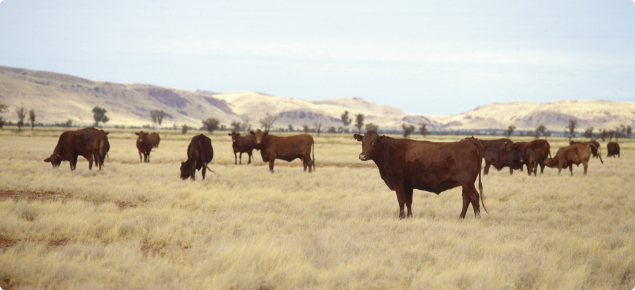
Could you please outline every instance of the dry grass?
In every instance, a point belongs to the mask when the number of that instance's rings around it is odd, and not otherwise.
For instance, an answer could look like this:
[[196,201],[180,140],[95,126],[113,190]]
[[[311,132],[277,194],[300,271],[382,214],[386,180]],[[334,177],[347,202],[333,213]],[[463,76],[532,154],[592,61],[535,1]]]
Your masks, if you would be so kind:
[[[163,135],[160,147],[151,155],[151,164],[139,164],[132,131],[120,130],[111,133],[111,153],[102,171],[89,171],[83,158],[73,173],[66,162],[57,170],[41,161],[51,153],[57,141],[56,132],[36,131],[34,135],[7,133],[0,137],[0,196],[0,287],[5,288],[96,289],[228,289],[352,288],[357,289],[413,288],[418,289],[570,289],[591,288],[632,289],[635,285],[635,242],[634,151],[623,148],[622,159],[605,158],[604,166],[594,159],[585,178],[581,168],[574,168],[574,177],[547,168],[544,175],[528,178],[525,172],[508,173],[492,171],[483,180],[489,214],[458,220],[462,201],[459,188],[437,195],[416,190],[413,205],[414,218],[399,221],[395,194],[387,189],[375,168],[356,159],[362,147],[349,136],[332,135],[316,138],[317,173],[302,173],[301,162],[277,162],[275,174],[269,174],[257,151],[255,165],[234,166],[229,139],[225,132],[212,135],[215,156],[211,166],[214,172],[203,182],[199,171],[195,182],[178,179],[179,163],[183,160],[190,135]],[[553,153],[565,143],[560,140],[551,143]],[[621,147],[632,148],[627,142]]]

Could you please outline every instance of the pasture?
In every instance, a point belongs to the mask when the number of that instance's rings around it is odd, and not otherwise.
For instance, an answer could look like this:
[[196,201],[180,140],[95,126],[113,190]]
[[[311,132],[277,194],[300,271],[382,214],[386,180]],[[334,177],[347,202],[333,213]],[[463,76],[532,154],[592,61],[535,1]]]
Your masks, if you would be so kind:
[[[81,157],[73,173],[65,161],[57,170],[42,161],[52,153],[62,128],[17,132],[6,129],[0,132],[0,286],[7,289],[320,289],[577,289],[583,288],[628,289],[635,287],[635,144],[622,140],[622,159],[605,157],[606,142],[602,142],[603,166],[597,158],[590,161],[588,176],[582,176],[582,167],[574,167],[574,176],[547,167],[542,175],[528,177],[526,173],[490,170],[490,175],[482,177],[487,213],[482,210],[481,219],[475,219],[471,207],[465,220],[458,219],[462,204],[460,187],[438,194],[414,190],[413,218],[398,220],[399,209],[395,194],[386,187],[372,161],[360,162],[361,145],[348,134],[323,134],[315,139],[316,173],[303,173],[301,161],[277,161],[272,175],[256,150],[254,164],[235,165],[228,132],[203,133],[211,138],[215,154],[205,181],[198,170],[195,181],[179,179],[179,165],[186,157],[186,149],[192,136],[201,132],[160,131],[161,145],[151,153],[151,163],[140,164],[133,130],[110,130],[111,149],[103,169],[89,171],[87,161]],[[567,142],[563,139],[550,138],[552,155]],[[461,136],[431,137],[431,141],[457,141]]]

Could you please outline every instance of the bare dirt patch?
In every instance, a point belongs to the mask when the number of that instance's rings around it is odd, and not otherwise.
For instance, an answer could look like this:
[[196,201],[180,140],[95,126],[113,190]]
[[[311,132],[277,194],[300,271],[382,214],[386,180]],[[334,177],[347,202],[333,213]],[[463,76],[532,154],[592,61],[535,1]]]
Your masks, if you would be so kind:
[[[91,202],[96,205],[104,203],[108,201],[97,201],[87,200],[75,198],[69,194],[65,194],[50,192],[41,192],[19,191],[12,191],[0,190],[0,201],[8,199],[12,199],[16,202],[20,200],[27,200],[28,202],[39,201],[44,201],[51,202],[60,201],[65,202],[69,200],[79,200],[87,202]],[[138,205],[124,202],[113,202],[121,209],[132,207],[136,207]]]

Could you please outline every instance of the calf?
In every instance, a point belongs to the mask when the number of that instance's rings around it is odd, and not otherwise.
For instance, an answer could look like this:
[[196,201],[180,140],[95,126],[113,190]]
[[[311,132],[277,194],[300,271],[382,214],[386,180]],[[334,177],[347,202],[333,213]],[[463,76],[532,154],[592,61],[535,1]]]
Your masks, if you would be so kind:
[[[550,144],[545,140],[539,139],[541,140],[536,140],[529,142],[519,142],[514,144],[514,149],[519,151],[526,155],[527,155],[527,150],[531,148],[534,152],[534,156],[536,164],[540,166],[542,174],[544,172],[545,162],[544,160],[548,157],[551,157],[550,150]],[[527,167],[528,171],[528,175],[532,175],[530,174],[534,171],[531,171],[529,165],[526,161],[524,162]]]
[[[155,133],[149,133],[141,131],[135,133],[138,137],[136,143],[138,150],[140,158],[140,162],[150,162],[150,154],[153,148],[158,148],[160,140],[159,134]],[[143,153],[143,159],[141,158]]]
[[490,166],[492,165],[499,171],[505,167],[509,167],[510,174],[513,174],[514,165],[515,161],[521,164],[523,163],[523,154],[517,150],[511,150],[507,151],[493,147],[484,150],[484,154],[483,156],[485,161],[484,176],[488,174]]
[[620,147],[618,143],[614,142],[611,142],[607,144],[607,148],[608,152],[607,157],[611,157],[611,156],[615,157],[617,155],[619,159],[620,157]]
[[598,158],[600,149],[600,145],[597,141],[593,140],[589,142],[578,142],[572,140],[570,141],[570,145],[571,145],[579,143],[588,143],[592,144],[596,146],[596,148],[592,148],[592,155],[594,158]]
[[[264,162],[269,162],[270,171],[273,172],[275,158],[290,162],[298,158],[303,162],[304,171],[306,171],[308,166],[309,172],[315,171],[314,142],[312,136],[306,134],[282,137],[271,135],[258,129],[256,132],[251,131],[250,134],[255,136],[257,145],[260,149],[262,158]],[[311,158],[311,149],[313,146],[313,158]]]
[[[547,158],[545,161],[545,165],[552,168],[558,168],[558,173],[560,174],[562,169],[569,167],[572,177],[572,167],[574,164],[579,166],[582,162],[584,169],[584,175],[587,175],[588,162],[590,158],[592,149],[595,145],[588,143],[576,143],[576,144],[561,148],[557,151],[556,155],[552,158]],[[599,158],[602,163],[603,163],[601,156]]]
[[457,142],[443,143],[439,142],[417,141],[406,139],[396,139],[385,136],[380,136],[374,131],[369,131],[364,135],[354,134],[354,138],[362,143],[362,153],[358,156],[361,161],[373,160],[378,167],[380,175],[390,190],[395,190],[400,208],[399,218],[404,218],[404,203],[407,207],[408,211],[407,217],[412,217],[411,207],[414,189],[422,190],[438,194],[449,189],[462,186],[463,207],[459,218],[464,218],[471,202],[476,217],[480,217],[479,194],[474,184],[478,175],[481,203],[487,212],[483,203],[481,176],[481,167],[483,156],[483,146],[473,137]]
[[232,137],[232,148],[234,153],[235,159],[235,166],[238,162],[238,159],[235,153],[240,153],[240,164],[242,164],[242,153],[247,153],[249,158],[248,160],[248,164],[252,163],[251,162],[253,148],[259,150],[256,143],[256,139],[254,135],[241,136],[240,133],[237,133],[233,130],[232,133],[227,134]]
[[200,170],[202,166],[202,178],[205,179],[206,169],[212,170],[208,168],[207,164],[213,160],[213,149],[211,139],[202,134],[193,137],[188,147],[187,152],[188,159],[184,162],[181,163],[180,172],[180,177],[184,180],[190,177],[193,181],[195,178],[195,174],[196,170]]
[[76,170],[77,157],[81,155],[89,161],[89,170],[92,170],[93,161],[98,164],[100,170],[103,163],[103,158],[108,151],[109,145],[107,138],[108,133],[91,127],[73,131],[68,131],[61,134],[57,144],[52,155],[44,160],[44,162],[50,162],[53,167],[59,167],[62,161],[69,161],[71,170]]

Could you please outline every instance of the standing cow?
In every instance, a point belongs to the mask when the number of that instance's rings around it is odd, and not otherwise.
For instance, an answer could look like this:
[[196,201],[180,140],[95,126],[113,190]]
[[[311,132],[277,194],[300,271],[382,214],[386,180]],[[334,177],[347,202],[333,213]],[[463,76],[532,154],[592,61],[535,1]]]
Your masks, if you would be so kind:
[[[553,168],[558,168],[558,174],[560,174],[562,169],[570,168],[571,176],[573,175],[572,168],[574,164],[579,166],[582,162],[584,169],[584,175],[587,175],[588,162],[591,155],[592,149],[595,145],[588,143],[576,143],[576,144],[561,148],[557,151],[556,155],[552,158],[547,158],[545,161],[546,166]],[[599,158],[603,165],[603,161],[600,155]]]
[[[136,146],[137,146],[140,158],[140,162],[150,162],[150,154],[153,148],[158,148],[160,140],[159,134],[154,132],[150,133],[141,131],[135,133],[138,137],[136,141]],[[143,153],[143,159],[141,158]]]
[[487,175],[489,171],[490,166],[492,165],[499,171],[505,167],[509,167],[510,174],[513,174],[514,164],[523,164],[523,155],[520,151],[512,149],[508,151],[494,147],[491,147],[484,150],[484,154],[485,166],[483,170],[485,175]]
[[611,156],[615,157],[617,155],[619,159],[620,157],[620,147],[618,143],[614,142],[611,142],[607,144],[607,148],[608,152],[607,157],[611,157]]
[[438,194],[449,189],[462,185],[463,207],[459,218],[464,218],[471,202],[476,217],[480,217],[479,194],[475,186],[476,177],[478,176],[481,201],[486,212],[483,201],[481,177],[481,167],[483,155],[483,146],[473,137],[457,142],[443,143],[439,142],[417,141],[406,139],[396,139],[384,136],[380,136],[374,131],[369,131],[364,135],[354,134],[354,138],[362,143],[362,153],[358,156],[361,161],[373,160],[378,167],[380,175],[390,190],[395,190],[400,208],[400,218],[404,218],[404,203],[408,210],[407,216],[412,217],[411,207],[414,189],[422,190]]
[[490,140],[479,140],[479,141],[483,146],[484,150],[486,150],[490,148],[494,148],[500,150],[508,151],[512,150],[514,143],[510,139],[506,138],[500,138],[502,139]]
[[[527,155],[527,150],[532,148],[536,164],[540,166],[541,170],[541,175],[544,171],[545,163],[545,158],[551,157],[550,148],[550,144],[545,140],[539,139],[541,140],[536,140],[529,142],[522,142],[514,143],[514,150],[518,150],[524,154],[522,155]],[[528,170],[528,175],[531,175],[532,171],[527,163],[525,159],[525,164]]]
[[[308,166],[309,172],[315,171],[314,142],[312,136],[306,134],[283,137],[271,135],[258,129],[256,132],[250,131],[250,134],[255,136],[257,145],[260,149],[262,158],[264,162],[269,162],[270,171],[273,173],[274,163],[275,159],[280,159],[290,162],[298,158],[303,162],[304,171],[306,171]],[[313,158],[311,157],[312,145],[313,147]]]
[[593,140],[589,142],[578,142],[571,140],[570,142],[570,146],[571,145],[579,143],[589,143],[595,145],[595,148],[592,148],[592,155],[594,158],[598,158],[600,149],[600,144],[595,140]]
[[205,179],[206,169],[212,170],[208,168],[207,164],[212,161],[214,154],[211,139],[202,134],[193,137],[188,147],[187,152],[188,159],[184,162],[181,163],[180,172],[181,172],[180,177],[184,180],[189,177],[193,180],[195,180],[195,174],[196,170],[200,170],[202,167],[202,178]]
[[75,170],[78,156],[82,156],[88,160],[89,164],[89,170],[92,170],[93,161],[98,165],[100,170],[103,163],[103,158],[108,151],[109,145],[107,138],[108,133],[91,127],[73,131],[68,131],[61,134],[57,144],[52,155],[43,162],[50,162],[53,167],[59,167],[62,161],[70,161],[70,170]]
[[232,133],[227,134],[232,137],[232,148],[234,153],[235,159],[235,165],[238,164],[238,159],[235,153],[240,153],[240,164],[242,164],[242,154],[247,153],[249,158],[248,160],[248,164],[252,163],[251,162],[252,154],[253,149],[259,150],[256,143],[256,139],[254,135],[241,136],[240,133],[237,133],[233,130]]

